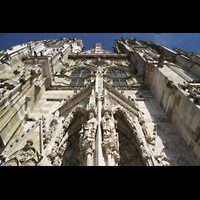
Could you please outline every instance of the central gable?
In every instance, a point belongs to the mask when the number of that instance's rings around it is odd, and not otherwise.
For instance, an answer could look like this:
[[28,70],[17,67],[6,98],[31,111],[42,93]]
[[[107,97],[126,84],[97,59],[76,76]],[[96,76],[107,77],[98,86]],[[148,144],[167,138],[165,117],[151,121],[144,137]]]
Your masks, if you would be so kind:
[[[116,88],[109,85],[109,84],[104,81],[104,83],[103,81],[104,87],[107,91],[107,95],[108,95],[110,100],[111,100],[122,107],[123,108],[127,110],[129,112],[138,117],[139,115],[139,111],[140,111],[136,104],[134,100],[128,98],[122,94],[116,89],[114,89]],[[113,107],[111,111],[115,113],[115,107]],[[117,106],[116,109],[118,109]]]
[[114,52],[104,49],[102,45],[100,44],[102,43],[96,43],[93,49],[88,50],[80,53],[80,55],[89,54],[116,54],[116,52]]

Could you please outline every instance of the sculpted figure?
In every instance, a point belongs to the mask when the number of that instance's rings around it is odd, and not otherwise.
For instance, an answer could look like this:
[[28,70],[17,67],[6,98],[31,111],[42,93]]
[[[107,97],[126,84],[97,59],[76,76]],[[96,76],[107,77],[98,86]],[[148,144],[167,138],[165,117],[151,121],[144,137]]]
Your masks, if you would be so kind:
[[95,135],[97,127],[97,122],[96,118],[95,118],[93,113],[90,113],[89,115],[89,119],[86,123],[84,129],[85,127],[85,135],[84,139],[86,139],[86,137],[93,138],[95,137]]
[[13,154],[15,156],[9,160],[5,163],[3,163],[3,166],[34,166],[38,165],[38,164],[43,157],[42,155],[37,152],[37,150],[33,147],[33,141],[32,139],[28,139],[25,146],[21,149],[17,151]]
[[81,163],[83,164],[85,159],[85,155],[90,154],[92,155],[95,149],[95,136],[97,128],[97,122],[96,118],[95,118],[93,113],[91,112],[89,115],[89,119],[86,123],[82,125],[82,128],[80,132],[79,131],[80,137],[79,143],[80,149],[80,158],[79,158]]
[[183,82],[183,84],[178,84],[179,88],[182,88],[184,90],[188,89],[189,85],[187,82]]
[[44,150],[50,141],[51,141],[52,137],[52,133],[48,131],[47,133],[43,135],[44,140],[43,143],[44,147],[43,145]]
[[107,138],[114,137],[114,135],[116,132],[115,128],[117,123],[117,122],[114,118],[110,116],[108,112],[105,112],[104,116],[101,121],[102,126],[104,133],[104,138]]
[[118,132],[117,134],[116,129],[117,121],[113,118],[115,117],[111,117],[108,112],[105,112],[104,116],[101,121],[102,126],[103,130],[103,137],[102,148],[103,146],[106,152],[106,155],[111,154],[113,156],[115,163],[115,165],[117,165],[120,159],[119,153],[119,149]]

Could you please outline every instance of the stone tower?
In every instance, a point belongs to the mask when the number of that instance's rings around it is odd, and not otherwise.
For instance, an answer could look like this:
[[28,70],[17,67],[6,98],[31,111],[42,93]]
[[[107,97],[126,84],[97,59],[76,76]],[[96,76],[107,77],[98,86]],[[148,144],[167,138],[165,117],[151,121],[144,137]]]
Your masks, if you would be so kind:
[[189,53],[177,48],[173,51],[166,47],[150,41],[137,41],[131,38],[115,40],[113,52],[105,49],[97,42],[91,50],[83,51],[83,40],[74,38],[62,38],[56,44],[56,39],[36,41],[20,44],[0,53],[0,131],[0,165],[5,166],[11,165],[16,166],[32,165],[43,166],[139,166],[200,165],[200,159],[200,104],[200,56],[196,53]]

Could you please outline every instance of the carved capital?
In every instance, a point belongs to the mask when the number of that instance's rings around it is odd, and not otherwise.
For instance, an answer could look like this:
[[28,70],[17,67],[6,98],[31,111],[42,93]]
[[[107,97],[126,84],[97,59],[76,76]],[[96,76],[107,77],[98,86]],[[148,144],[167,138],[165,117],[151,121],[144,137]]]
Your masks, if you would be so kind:
[[102,143],[102,147],[105,149],[106,153],[106,155],[111,154],[112,154],[112,152],[115,148],[115,141],[114,140],[110,138],[105,138],[107,139],[104,139]]
[[86,156],[88,154],[94,155],[93,154],[93,153],[95,149],[95,143],[94,139],[88,138],[86,139],[85,139],[82,145],[82,147],[85,151]]
[[105,150],[107,157],[109,154],[114,158],[115,164],[116,166],[120,160],[119,149],[118,141],[111,138],[107,138],[102,142],[102,146]]

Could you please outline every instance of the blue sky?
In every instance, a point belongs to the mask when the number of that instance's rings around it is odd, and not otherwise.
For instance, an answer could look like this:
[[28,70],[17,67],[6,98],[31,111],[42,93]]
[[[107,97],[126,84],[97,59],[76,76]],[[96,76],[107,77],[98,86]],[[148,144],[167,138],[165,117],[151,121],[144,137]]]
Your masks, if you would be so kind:
[[90,49],[94,47],[95,43],[101,43],[104,48],[113,51],[112,47],[115,39],[120,39],[121,37],[128,38],[133,38],[137,37],[137,41],[139,40],[154,41],[171,49],[174,47],[180,48],[188,52],[195,52],[200,53],[200,33],[144,33],[0,33],[0,49],[3,50],[9,49],[9,48],[18,44],[35,40],[52,39],[60,39],[60,35],[62,37],[69,37],[73,38],[74,36],[78,39],[82,37],[84,46],[85,46],[84,50]]

